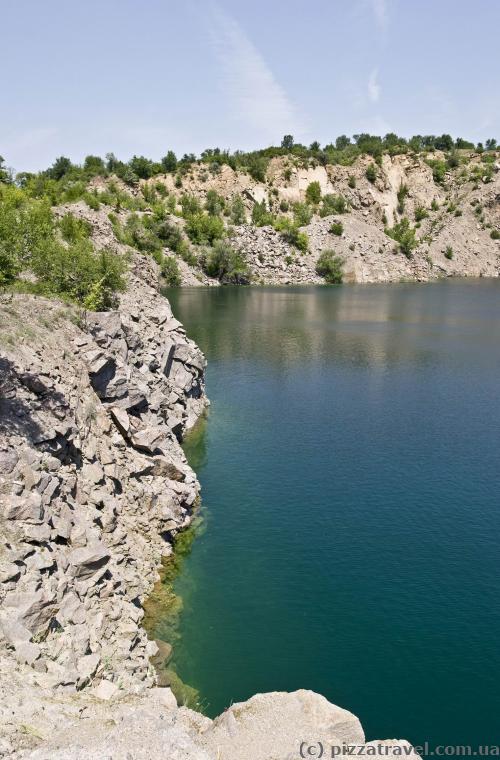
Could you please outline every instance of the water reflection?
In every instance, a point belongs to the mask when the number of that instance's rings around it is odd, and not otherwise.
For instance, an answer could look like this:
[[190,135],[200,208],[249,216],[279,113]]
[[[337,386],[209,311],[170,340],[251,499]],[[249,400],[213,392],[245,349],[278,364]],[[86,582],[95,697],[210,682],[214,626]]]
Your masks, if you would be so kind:
[[[480,344],[483,337],[483,318],[487,313],[491,325],[492,303],[497,304],[500,287],[497,281],[481,283],[483,299],[478,305],[476,282],[466,281],[462,283],[444,281],[420,286],[413,284],[363,286],[283,288],[230,288],[171,291],[168,295],[178,316],[189,325],[190,333],[212,361],[247,359],[285,365],[313,358],[316,362],[334,355],[336,362],[356,363],[382,369],[399,362],[414,362],[420,366],[430,362],[444,350],[460,355],[465,340],[472,339]],[[500,328],[500,313],[492,327]]]

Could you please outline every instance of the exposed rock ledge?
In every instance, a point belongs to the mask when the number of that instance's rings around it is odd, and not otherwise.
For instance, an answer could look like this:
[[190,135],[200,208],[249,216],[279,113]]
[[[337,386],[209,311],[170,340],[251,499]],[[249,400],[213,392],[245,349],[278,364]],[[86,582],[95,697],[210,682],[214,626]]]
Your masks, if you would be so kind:
[[170,536],[188,524],[200,488],[178,442],[204,409],[204,357],[173,317],[168,303],[151,284],[158,280],[154,263],[137,255],[134,260],[128,288],[117,312],[88,315],[83,325],[70,307],[26,296],[2,299],[0,308],[0,758],[154,758],[251,760],[298,757],[299,741],[318,740],[333,744],[365,742],[358,719],[311,692],[258,695],[242,705],[235,705],[214,722],[175,703],[171,690],[155,688],[155,675],[149,661],[158,649],[141,628],[142,602],[157,579],[161,557],[171,552]]

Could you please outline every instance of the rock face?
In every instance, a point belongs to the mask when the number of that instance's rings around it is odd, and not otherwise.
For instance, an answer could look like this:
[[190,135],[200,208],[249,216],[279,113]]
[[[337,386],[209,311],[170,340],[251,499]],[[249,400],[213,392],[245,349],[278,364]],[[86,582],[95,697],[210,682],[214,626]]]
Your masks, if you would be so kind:
[[[365,174],[367,166],[373,162],[369,156],[359,157],[352,166],[304,166],[292,157],[274,158],[269,164],[265,182],[259,183],[246,174],[224,166],[219,174],[206,176],[205,167],[194,167],[183,181],[183,189],[177,190],[172,175],[153,179],[151,183],[162,181],[173,196],[187,191],[204,201],[208,190],[215,190],[229,203],[238,194],[245,202],[248,223],[235,227],[231,243],[244,254],[255,283],[272,284],[318,284],[324,282],[315,269],[321,250],[332,248],[344,261],[344,281],[365,283],[396,282],[403,280],[424,281],[451,276],[498,277],[500,273],[500,240],[491,238],[492,230],[500,231],[500,156],[497,152],[491,165],[492,175],[485,176],[485,165],[479,155],[463,156],[459,168],[448,169],[443,184],[436,183],[424,156],[406,155],[384,156],[375,183],[369,182]],[[315,214],[310,223],[302,228],[309,238],[308,253],[301,253],[270,226],[256,227],[249,224],[254,203],[264,200],[274,214],[285,214],[292,218],[291,210],[283,211],[294,203],[304,202],[308,185],[313,181],[319,183],[323,195],[341,195],[348,201],[347,213],[329,215],[323,218]],[[408,259],[384,231],[405,216],[416,229],[418,245]],[[199,268],[189,266],[178,259],[184,285],[217,284],[208,279]],[[332,222],[342,223],[343,229],[339,236],[331,232]],[[402,208],[398,196],[401,187],[407,187]],[[445,160],[444,154],[436,152],[428,157],[435,160]]]
[[[204,409],[204,357],[172,315],[169,304],[151,284],[158,280],[154,262],[139,256],[134,259],[127,290],[117,312],[81,316],[66,306],[22,295],[0,302],[1,337],[0,370],[0,736],[18,742],[19,726],[9,718],[19,701],[33,702],[36,690],[67,694],[89,689],[101,696],[119,691],[137,695],[156,682],[150,659],[154,647],[141,627],[142,601],[157,579],[160,559],[171,551],[170,537],[188,524],[200,488],[178,442]],[[11,690],[17,675],[20,689]]]

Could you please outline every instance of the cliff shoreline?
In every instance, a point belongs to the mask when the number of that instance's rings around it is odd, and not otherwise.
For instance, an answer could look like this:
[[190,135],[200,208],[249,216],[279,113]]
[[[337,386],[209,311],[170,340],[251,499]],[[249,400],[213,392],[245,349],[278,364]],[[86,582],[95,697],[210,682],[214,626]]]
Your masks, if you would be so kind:
[[0,303],[0,757],[53,760],[67,758],[174,758],[189,760],[265,760],[295,756],[299,739],[316,736],[331,744],[366,743],[358,718],[311,692],[261,694],[231,708],[214,721],[177,704],[170,688],[158,688],[150,660],[158,651],[142,627],[143,602],[157,580],[160,561],[172,551],[171,537],[189,525],[200,486],[180,447],[181,436],[198,419],[208,403],[204,391],[205,358],[173,316],[168,301],[157,292],[158,268],[151,259],[134,253],[126,290],[115,312],[83,313],[71,306],[25,295],[3,296]]

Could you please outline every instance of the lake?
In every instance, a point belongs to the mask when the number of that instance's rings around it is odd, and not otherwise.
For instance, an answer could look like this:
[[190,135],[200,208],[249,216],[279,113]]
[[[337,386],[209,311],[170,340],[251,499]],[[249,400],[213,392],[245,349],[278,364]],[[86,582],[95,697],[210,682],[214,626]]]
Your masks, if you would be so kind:
[[208,357],[207,392],[212,403],[206,423],[185,446],[201,482],[203,527],[183,563],[174,587],[182,603],[174,662],[181,679],[198,689],[209,716],[257,692],[310,688],[358,715],[369,739],[403,737],[416,744],[500,744],[500,557],[500,281],[447,281],[425,284],[396,284],[371,286],[179,289],[168,293],[175,314]]

